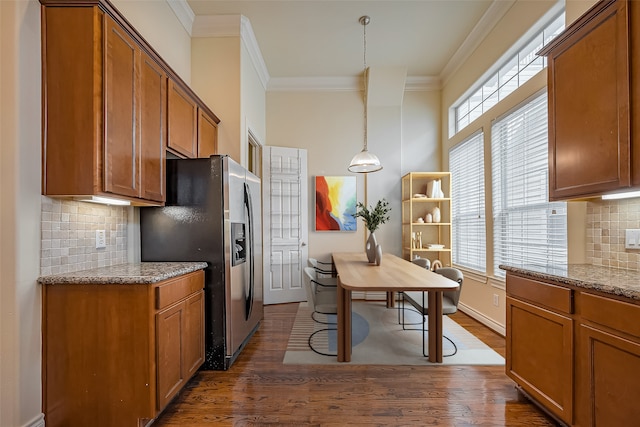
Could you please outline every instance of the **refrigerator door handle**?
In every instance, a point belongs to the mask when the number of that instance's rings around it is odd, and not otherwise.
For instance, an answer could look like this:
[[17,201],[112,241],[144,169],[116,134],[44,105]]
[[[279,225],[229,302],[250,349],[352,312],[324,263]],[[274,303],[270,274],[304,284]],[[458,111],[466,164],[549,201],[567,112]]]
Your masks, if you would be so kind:
[[248,259],[249,263],[249,286],[248,293],[246,296],[245,303],[246,307],[245,314],[247,320],[249,319],[253,307],[254,291],[254,240],[253,209],[251,195],[251,191],[247,183],[244,183],[244,203],[248,218],[248,230],[247,234],[248,240],[247,245],[249,249]]

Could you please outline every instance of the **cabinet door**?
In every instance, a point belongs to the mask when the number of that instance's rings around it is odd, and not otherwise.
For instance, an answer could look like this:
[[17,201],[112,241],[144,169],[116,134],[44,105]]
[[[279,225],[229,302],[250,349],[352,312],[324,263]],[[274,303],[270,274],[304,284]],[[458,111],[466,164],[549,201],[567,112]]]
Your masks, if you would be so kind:
[[581,386],[579,390],[580,401],[580,425],[589,426],[625,426],[636,425],[640,417],[640,406],[637,401],[640,394],[640,383],[637,378],[637,374],[640,370],[640,344],[635,341],[585,325],[580,325],[579,331],[580,355],[584,358],[578,366],[581,379]]
[[217,125],[213,118],[205,111],[199,108],[198,113],[198,158],[205,158],[217,153]]
[[506,373],[530,395],[562,420],[571,424],[573,415],[573,323],[572,319],[507,296],[506,303],[507,317],[506,366]]
[[551,50],[549,57],[549,152],[550,200],[558,200],[589,195],[595,195],[629,186],[631,181],[630,160],[629,109],[629,58],[627,1],[613,2]]
[[139,177],[138,160],[136,117],[136,65],[140,52],[139,48],[131,36],[118,24],[110,17],[106,15],[105,38],[106,45],[105,58],[105,140],[103,162],[104,191],[121,195],[135,197],[139,196]]
[[168,138],[167,147],[177,153],[190,158],[195,158],[197,154],[197,105],[194,99],[184,90],[176,84],[173,80],[169,79],[168,88]]
[[166,91],[167,79],[164,71],[146,52],[141,52],[140,63],[140,111],[139,115],[140,149],[141,197],[145,199],[163,202],[165,198],[164,192],[165,184],[165,172],[164,168],[166,132]]
[[158,410],[162,410],[178,392],[184,384],[185,378],[183,374],[182,363],[183,346],[182,341],[182,333],[184,325],[184,303],[180,303],[160,312],[156,315],[157,374],[157,400]]
[[184,356],[183,354],[184,374],[184,378],[190,378],[204,362],[205,352],[204,339],[205,335],[204,328],[204,289],[188,298],[185,302],[185,311],[184,318],[185,322],[183,340]]

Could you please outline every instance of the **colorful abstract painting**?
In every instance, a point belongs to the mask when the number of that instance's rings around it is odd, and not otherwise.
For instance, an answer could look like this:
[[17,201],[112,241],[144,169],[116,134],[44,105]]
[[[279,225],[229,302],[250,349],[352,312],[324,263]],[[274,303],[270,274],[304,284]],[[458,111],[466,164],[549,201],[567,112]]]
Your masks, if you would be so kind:
[[355,216],[356,210],[356,177],[352,176],[316,176],[316,206],[315,204],[316,231],[356,231],[357,224]]

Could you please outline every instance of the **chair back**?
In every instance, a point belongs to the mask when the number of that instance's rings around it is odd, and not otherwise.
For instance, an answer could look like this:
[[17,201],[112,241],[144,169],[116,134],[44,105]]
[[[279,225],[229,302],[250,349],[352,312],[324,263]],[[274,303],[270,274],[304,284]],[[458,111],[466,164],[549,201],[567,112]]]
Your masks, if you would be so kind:
[[430,260],[427,258],[416,258],[412,260],[412,264],[413,263],[421,267],[428,269],[430,269]]
[[335,272],[332,263],[323,262],[318,260],[314,258],[308,258],[308,262],[309,266],[314,268],[318,274],[321,275],[317,277],[323,277],[330,276]]
[[443,297],[448,297],[454,304],[457,308],[459,301],[463,283],[464,278],[462,272],[458,269],[451,267],[443,267],[436,270],[435,272],[445,277],[458,283],[460,287],[456,290],[443,292]]
[[316,300],[316,286],[317,288],[316,279],[316,270],[312,267],[304,267],[303,281],[305,288],[308,303],[315,312]]

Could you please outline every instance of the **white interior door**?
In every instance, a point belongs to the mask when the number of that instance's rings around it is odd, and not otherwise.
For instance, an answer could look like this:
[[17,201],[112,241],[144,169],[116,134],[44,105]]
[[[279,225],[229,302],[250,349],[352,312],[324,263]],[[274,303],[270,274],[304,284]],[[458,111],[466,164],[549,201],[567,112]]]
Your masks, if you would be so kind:
[[263,214],[264,248],[263,262],[264,304],[271,304],[302,301],[307,301],[302,279],[302,274],[308,255],[307,243],[308,239],[307,176],[307,150],[279,147],[265,146],[263,150]]

